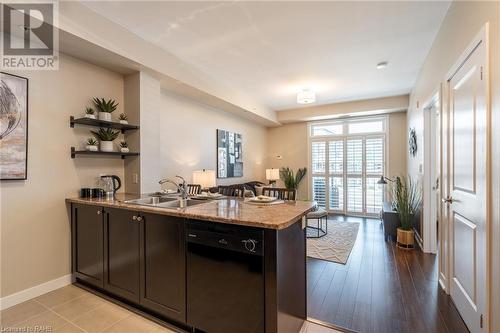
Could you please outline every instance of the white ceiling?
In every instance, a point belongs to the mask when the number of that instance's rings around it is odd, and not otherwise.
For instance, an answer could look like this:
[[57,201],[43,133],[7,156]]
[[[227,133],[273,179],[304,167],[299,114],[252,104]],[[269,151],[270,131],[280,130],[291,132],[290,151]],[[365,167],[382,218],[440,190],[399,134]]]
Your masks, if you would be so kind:
[[[285,2],[166,2],[93,1],[84,3],[90,8],[141,37],[169,51],[184,61],[218,80],[243,91],[275,110],[299,107],[296,103],[296,93],[305,86],[318,92],[316,105],[344,101],[388,96],[409,93],[449,6],[449,1],[353,2],[313,2],[307,1]],[[389,61],[389,66],[383,70],[376,70],[375,65],[382,61]]]

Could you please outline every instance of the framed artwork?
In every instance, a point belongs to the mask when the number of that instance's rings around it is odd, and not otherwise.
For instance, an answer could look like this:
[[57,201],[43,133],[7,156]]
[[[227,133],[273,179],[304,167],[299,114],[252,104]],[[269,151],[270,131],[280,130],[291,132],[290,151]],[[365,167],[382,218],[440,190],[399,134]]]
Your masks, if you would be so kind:
[[217,177],[221,178],[242,177],[243,175],[242,135],[233,132],[217,129]]
[[27,160],[28,126],[28,79],[20,76],[0,72],[0,180],[27,180]]

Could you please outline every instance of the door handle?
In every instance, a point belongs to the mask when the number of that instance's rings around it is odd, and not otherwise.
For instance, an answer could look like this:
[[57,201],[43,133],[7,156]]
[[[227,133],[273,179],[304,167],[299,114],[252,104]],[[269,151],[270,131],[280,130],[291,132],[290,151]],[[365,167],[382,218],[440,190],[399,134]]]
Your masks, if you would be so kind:
[[450,196],[449,196],[445,198],[442,198],[442,202],[448,204],[452,204],[454,201],[452,197]]

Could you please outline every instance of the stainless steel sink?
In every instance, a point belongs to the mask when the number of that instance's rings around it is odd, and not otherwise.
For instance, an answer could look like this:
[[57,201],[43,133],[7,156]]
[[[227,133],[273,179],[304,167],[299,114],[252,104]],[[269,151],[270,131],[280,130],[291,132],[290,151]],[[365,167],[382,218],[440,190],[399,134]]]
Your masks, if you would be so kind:
[[150,206],[157,206],[161,204],[175,201],[179,200],[177,198],[171,197],[152,196],[152,197],[141,198],[137,199],[123,201],[126,203]]
[[186,199],[183,203],[184,204],[181,204],[181,200],[178,200],[170,202],[166,202],[159,205],[160,206],[166,208],[175,208],[173,209],[179,208],[183,208],[197,205],[207,203],[207,201],[195,200],[190,199]]
[[153,197],[149,197],[130,200],[123,201],[129,204],[134,204],[146,206],[151,206],[165,208],[174,209],[188,207],[206,203],[206,201],[187,199],[181,205],[181,201],[179,198],[171,197],[159,197],[155,196]]

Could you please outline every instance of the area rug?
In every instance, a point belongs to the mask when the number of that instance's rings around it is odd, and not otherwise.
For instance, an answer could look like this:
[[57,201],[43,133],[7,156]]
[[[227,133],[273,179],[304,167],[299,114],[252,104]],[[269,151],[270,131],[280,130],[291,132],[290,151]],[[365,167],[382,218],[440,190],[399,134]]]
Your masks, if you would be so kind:
[[[335,221],[328,221],[328,234],[320,238],[307,238],[307,256],[320,259],[334,262],[344,264],[346,263],[354,245],[357,237],[359,227],[359,223]],[[314,225],[316,225],[315,221],[308,221]],[[314,231],[309,229],[308,234],[316,231]]]

